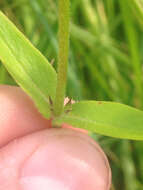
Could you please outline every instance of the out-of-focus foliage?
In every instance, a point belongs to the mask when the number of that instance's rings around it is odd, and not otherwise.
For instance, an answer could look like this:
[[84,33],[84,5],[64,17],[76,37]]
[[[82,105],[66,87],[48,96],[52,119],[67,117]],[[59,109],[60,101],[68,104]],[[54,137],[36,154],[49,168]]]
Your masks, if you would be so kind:
[[[71,36],[69,65],[67,95],[76,100],[87,99],[116,101],[130,105],[138,108],[143,109],[143,75],[142,71],[143,59],[143,0],[129,0],[71,0],[71,15],[72,19],[71,24]],[[58,26],[57,19],[58,15],[57,4],[58,0],[1,0],[0,3],[0,8],[16,25],[30,40],[48,59],[50,61],[54,62],[54,67],[56,68],[58,48],[57,35]],[[109,157],[113,173],[113,185],[112,189],[121,190],[139,190],[143,189],[143,143],[141,142],[129,141],[114,139],[93,134],[93,137],[98,140],[103,147]],[[0,83],[10,84],[14,85],[16,84],[0,63]]]

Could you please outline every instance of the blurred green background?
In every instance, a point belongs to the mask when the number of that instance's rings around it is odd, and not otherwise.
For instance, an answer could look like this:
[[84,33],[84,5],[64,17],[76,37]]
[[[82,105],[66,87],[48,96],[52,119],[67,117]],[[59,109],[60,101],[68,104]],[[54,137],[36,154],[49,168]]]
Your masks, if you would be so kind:
[[[142,74],[143,64],[143,0],[71,0],[71,30],[70,53],[68,75],[68,80],[67,95],[76,100],[87,99],[102,100],[106,100],[119,102],[143,109],[143,78]],[[49,61],[54,63],[54,67],[56,68],[57,61],[58,45],[57,35],[58,27],[58,13],[57,4],[58,0],[0,0],[0,8],[16,25],[41,52],[47,57]],[[93,136],[101,145],[108,156],[112,169],[113,180],[112,190],[143,190],[143,142],[131,141],[111,138],[93,134]],[[0,62],[0,84],[6,84],[17,85],[10,76]]]

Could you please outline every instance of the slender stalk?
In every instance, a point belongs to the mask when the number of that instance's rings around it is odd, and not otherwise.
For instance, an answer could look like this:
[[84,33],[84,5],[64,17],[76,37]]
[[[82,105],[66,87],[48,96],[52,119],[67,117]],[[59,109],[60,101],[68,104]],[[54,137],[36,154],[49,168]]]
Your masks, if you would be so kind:
[[70,10],[69,6],[70,2],[70,0],[59,0],[59,46],[58,65],[58,77],[57,75],[58,82],[57,80],[56,95],[54,105],[54,114],[55,116],[59,116],[63,111],[65,94],[66,89],[67,73],[68,60],[69,44],[69,32]]

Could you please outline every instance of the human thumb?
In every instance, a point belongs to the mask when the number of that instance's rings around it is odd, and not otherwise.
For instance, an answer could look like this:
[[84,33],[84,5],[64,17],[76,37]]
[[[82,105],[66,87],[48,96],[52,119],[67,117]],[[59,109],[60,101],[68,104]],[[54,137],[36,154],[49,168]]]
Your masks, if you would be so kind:
[[[11,175],[7,176],[7,182],[9,182],[9,186],[5,189],[10,190],[10,189],[15,190],[109,190],[110,186],[111,178],[111,174],[109,165],[107,159],[105,155],[97,143],[96,143],[89,137],[85,134],[71,129],[64,129],[49,129],[34,133],[30,135],[24,137],[18,140],[7,146],[5,150],[3,148],[3,151],[7,152],[11,159],[11,163],[8,163],[8,156],[7,158],[7,168],[12,168],[16,171],[13,176]],[[4,183],[6,180],[2,175],[1,177],[0,183]],[[3,182],[1,181],[3,178]]]

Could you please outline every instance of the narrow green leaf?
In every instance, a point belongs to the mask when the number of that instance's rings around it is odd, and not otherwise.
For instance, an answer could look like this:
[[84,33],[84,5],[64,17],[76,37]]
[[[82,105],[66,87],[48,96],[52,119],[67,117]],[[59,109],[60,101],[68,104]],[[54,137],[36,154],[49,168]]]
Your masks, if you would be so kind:
[[49,118],[50,116],[49,100],[48,97],[49,95],[53,100],[55,96],[55,89],[57,78],[55,70],[53,68],[43,55],[28,41],[25,37],[8,19],[1,11],[0,13],[0,58],[2,61],[4,65],[12,76],[17,82],[32,98],[37,106],[39,110],[45,117]]
[[72,111],[66,114],[65,114],[60,118],[55,119],[55,123],[57,124],[66,123],[71,125],[75,127],[86,129],[92,132],[98,133],[100,134],[118,138],[132,139],[139,140],[143,140],[143,112],[134,108],[118,103],[111,102],[87,101],[82,101],[76,103],[72,105]]

